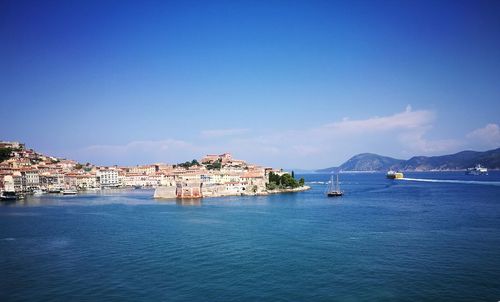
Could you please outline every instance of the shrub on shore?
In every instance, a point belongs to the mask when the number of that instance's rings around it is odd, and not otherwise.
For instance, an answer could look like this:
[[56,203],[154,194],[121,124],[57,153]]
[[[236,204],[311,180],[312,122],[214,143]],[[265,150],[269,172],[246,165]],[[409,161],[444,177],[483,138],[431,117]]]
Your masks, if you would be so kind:
[[302,178],[298,181],[290,174],[286,173],[282,175],[281,176],[270,171],[269,176],[269,182],[267,185],[267,189],[269,190],[280,189],[285,189],[296,188],[304,185],[304,179]]

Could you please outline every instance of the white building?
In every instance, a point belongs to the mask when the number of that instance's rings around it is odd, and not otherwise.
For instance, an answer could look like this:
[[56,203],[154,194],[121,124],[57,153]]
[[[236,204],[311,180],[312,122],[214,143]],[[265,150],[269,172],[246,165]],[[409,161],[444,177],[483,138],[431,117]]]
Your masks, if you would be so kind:
[[118,174],[118,171],[113,169],[106,169],[104,170],[99,170],[96,175],[99,180],[100,186],[103,187],[116,187],[120,185]]
[[37,171],[27,171],[23,173],[23,175],[25,178],[25,180],[26,190],[30,191],[35,190],[40,188],[40,180],[39,175]]
[[3,180],[4,186],[4,191],[11,192],[15,192],[14,179],[12,175],[6,175]]
[[81,174],[83,175],[78,175],[76,178],[76,185],[78,188],[87,189],[94,188],[98,187],[97,183],[97,179],[95,175],[91,174]]

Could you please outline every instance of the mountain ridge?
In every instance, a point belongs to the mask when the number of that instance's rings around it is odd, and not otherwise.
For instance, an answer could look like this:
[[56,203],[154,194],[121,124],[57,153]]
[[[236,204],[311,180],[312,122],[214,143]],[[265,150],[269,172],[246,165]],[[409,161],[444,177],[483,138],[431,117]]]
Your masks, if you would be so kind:
[[316,170],[316,172],[324,173],[344,171],[358,171],[371,172],[392,170],[411,171],[431,171],[464,170],[479,164],[489,169],[500,169],[500,148],[481,152],[479,151],[466,150],[451,154],[439,156],[415,156],[407,160],[398,159],[371,153],[363,153],[355,155],[338,167],[332,167]]

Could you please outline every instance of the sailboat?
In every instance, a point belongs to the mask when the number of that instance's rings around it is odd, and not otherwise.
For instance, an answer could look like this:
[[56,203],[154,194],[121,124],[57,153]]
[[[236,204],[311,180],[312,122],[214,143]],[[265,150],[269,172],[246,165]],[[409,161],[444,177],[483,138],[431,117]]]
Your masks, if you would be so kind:
[[333,197],[342,196],[343,194],[343,193],[340,189],[339,183],[338,174],[336,176],[336,181],[334,184],[333,179],[333,175],[332,175],[327,189],[326,194],[329,197]]

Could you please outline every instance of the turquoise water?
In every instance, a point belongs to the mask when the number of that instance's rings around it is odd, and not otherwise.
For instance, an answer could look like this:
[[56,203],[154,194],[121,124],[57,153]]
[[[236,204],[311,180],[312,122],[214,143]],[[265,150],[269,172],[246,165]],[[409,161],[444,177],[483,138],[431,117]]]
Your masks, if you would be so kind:
[[312,188],[309,192],[258,197],[233,197],[206,199],[181,203],[173,201],[155,202],[150,190],[113,191],[75,196],[53,196],[31,197],[22,202],[0,205],[0,301],[85,301],[102,300],[135,301],[434,301],[500,301],[500,173],[493,173],[488,176],[466,176],[461,173],[411,173],[404,176],[417,180],[386,180],[383,174],[341,174],[341,185],[347,194],[341,198],[326,198],[323,194],[328,175],[320,174],[304,175]]

